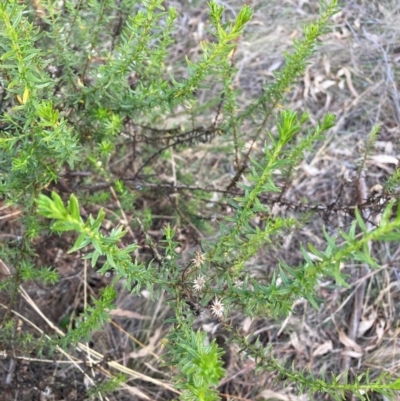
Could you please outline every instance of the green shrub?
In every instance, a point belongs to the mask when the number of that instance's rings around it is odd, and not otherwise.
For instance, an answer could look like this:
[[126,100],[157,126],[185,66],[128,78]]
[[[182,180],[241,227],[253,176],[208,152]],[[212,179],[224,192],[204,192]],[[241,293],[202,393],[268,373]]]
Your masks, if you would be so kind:
[[[21,210],[21,235],[17,252],[13,246],[3,245],[0,253],[6,262],[16,267],[15,278],[1,282],[1,290],[16,294],[25,280],[38,279],[53,284],[57,278],[53,269],[35,266],[34,241],[50,233],[73,232],[77,235],[70,253],[80,251],[93,267],[101,262],[100,273],[114,272],[113,282],[89,305],[64,336],[49,336],[47,346],[59,351],[86,339],[108,319],[116,295],[115,284],[121,281],[127,290],[137,293],[146,288],[155,298],[164,292],[175,315],[167,321],[172,329],[165,340],[169,351],[163,360],[180,371],[175,380],[184,400],[218,400],[216,387],[223,376],[222,351],[215,342],[206,345],[205,334],[192,328],[199,312],[208,310],[218,319],[245,354],[256,359],[256,371],[275,370],[283,379],[296,383],[301,391],[322,392],[341,400],[348,391],[363,400],[371,390],[392,398],[400,383],[383,374],[372,382],[368,375],[360,375],[351,383],[338,376],[317,378],[306,372],[298,372],[281,364],[258,343],[253,343],[228,322],[229,312],[239,311],[250,317],[268,315],[281,318],[288,314],[296,300],[304,298],[317,308],[315,289],[318,278],[332,276],[339,285],[347,286],[339,266],[352,258],[377,266],[368,246],[369,242],[399,240],[400,212],[392,202],[385,209],[379,227],[369,231],[361,215],[356,209],[354,224],[335,239],[325,232],[326,249],[300,248],[305,261],[295,267],[281,261],[270,282],[257,280],[246,271],[246,263],[267,243],[271,243],[302,223],[291,218],[274,216],[260,200],[262,194],[281,193],[276,177],[289,177],[292,170],[334,124],[334,117],[328,114],[315,128],[309,128],[308,117],[288,110],[281,111],[276,118],[277,135],[266,129],[275,110],[285,99],[285,93],[303,72],[320,36],[326,31],[330,17],[337,11],[337,0],[321,5],[320,19],[304,28],[304,38],[294,42],[293,53],[285,55],[286,64],[259,96],[246,105],[240,105],[234,83],[236,71],[234,55],[244,29],[252,14],[251,7],[243,6],[235,21],[224,23],[223,8],[211,0],[208,39],[202,42],[202,53],[198,61],[187,60],[187,74],[175,75],[168,62],[177,14],[173,8],[164,9],[161,0],[133,1],[90,1],[77,4],[69,0],[59,9],[59,2],[43,1],[37,9],[26,8],[16,0],[5,0],[0,4],[1,78],[6,93],[0,121],[0,195],[3,201]],[[188,264],[183,265],[176,250],[175,230],[170,224],[164,227],[164,240],[158,245],[146,234],[157,212],[144,204],[143,199],[153,196],[150,189],[162,184],[155,162],[167,164],[173,150],[187,148],[200,141],[210,141],[223,137],[235,160],[236,173],[227,189],[241,188],[241,196],[227,197],[234,214],[221,220],[218,240],[204,242]],[[125,246],[121,241],[130,229],[121,225],[107,233],[102,226],[106,213],[104,208],[96,214],[83,217],[78,198],[87,206],[116,202],[118,209],[111,217],[117,222],[126,221],[125,213],[133,213],[135,226],[143,232],[155,257],[147,264],[133,256],[140,247],[135,242]],[[161,211],[174,217],[179,224],[211,230],[210,225],[202,219],[200,210],[211,199],[208,191],[196,187],[196,176],[179,170],[180,177],[192,188],[192,202],[182,202],[183,215],[177,215],[172,205]],[[128,180],[114,169],[113,161],[129,155],[126,137],[133,141],[141,141],[140,155],[132,155],[132,163],[142,162]],[[242,152],[244,125],[248,126],[254,142],[267,133],[262,153]],[[69,197],[63,200],[58,192],[65,176],[82,173],[81,186],[71,189]],[[181,106],[188,111],[181,122],[172,128],[163,128],[163,120]],[[200,104],[196,92],[214,87],[206,104]],[[267,215],[263,229],[251,222],[260,214]],[[206,127],[201,117],[212,112],[218,116]],[[3,337],[11,330],[5,319]],[[245,174],[246,184],[239,180]]]

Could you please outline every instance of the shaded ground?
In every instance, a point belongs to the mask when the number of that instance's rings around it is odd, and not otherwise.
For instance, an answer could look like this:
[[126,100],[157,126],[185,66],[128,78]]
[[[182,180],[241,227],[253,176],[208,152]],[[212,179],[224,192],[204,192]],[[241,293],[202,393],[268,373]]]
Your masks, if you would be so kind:
[[[326,34],[305,75],[288,95],[288,104],[293,110],[308,111],[314,123],[328,111],[337,115],[337,125],[314,152],[310,152],[293,174],[279,201],[265,197],[264,202],[273,206],[274,213],[294,216],[307,223],[284,239],[279,247],[267,245],[247,267],[254,277],[270,277],[279,257],[294,265],[303,260],[298,245],[310,243],[323,247],[321,227],[323,223],[331,234],[349,226],[356,205],[368,199],[368,207],[364,208],[372,226],[379,221],[380,199],[387,200],[380,186],[398,165],[400,130],[400,96],[398,91],[400,71],[400,7],[395,0],[385,1],[346,1],[341,12],[334,17],[334,30]],[[310,368],[317,374],[322,371],[338,373],[350,367],[356,374],[371,369],[371,377],[384,370],[398,376],[399,246],[394,243],[371,250],[382,266],[379,270],[370,271],[360,264],[342,266],[348,276],[349,288],[337,288],[331,280],[319,283],[320,309],[316,310],[305,301],[296,302],[291,315],[281,323],[269,318],[252,320],[239,315],[232,316],[233,321],[247,333],[259,336],[263,344],[272,346],[277,357],[286,359],[298,369]],[[51,355],[43,348],[43,356],[38,356],[37,350],[19,350],[12,344],[2,344],[8,356],[0,363],[0,387],[6,400],[84,400],[92,379],[99,386],[110,373],[122,372],[129,377],[126,388],[109,394],[108,400],[158,399],[163,401],[177,396],[168,388],[172,372],[160,367],[158,360],[163,351],[161,340],[166,327],[162,323],[169,312],[164,305],[164,298],[152,303],[146,293],[136,298],[120,290],[112,323],[95,333],[90,343],[71,354],[77,364],[65,363],[69,358],[58,353]],[[159,171],[166,185],[152,186],[151,180],[130,183],[136,197],[135,206],[154,210],[155,217],[147,232],[157,243],[161,238],[161,229],[167,220],[176,223],[183,260],[190,258],[201,238],[209,238],[219,219],[230,211],[217,190],[228,185],[233,176],[234,154],[227,155],[228,144],[224,138],[216,137],[210,143],[200,144],[183,151],[174,150],[168,163],[155,159],[154,168]],[[67,254],[74,238],[49,236],[34,246],[42,266],[54,265],[62,278],[54,287],[44,287],[32,282],[24,286],[28,296],[15,295],[12,308],[19,313],[17,335],[38,334],[27,319],[49,335],[56,331],[48,322],[65,329],[84,308],[85,294],[95,296],[113,277],[102,277],[74,255]],[[315,18],[319,9],[315,1],[274,1],[252,1],[255,12],[236,54],[237,84],[242,90],[241,101],[244,106],[252,96],[260,94],[263,84],[273,79],[272,73],[283,65],[283,50],[289,50],[294,38],[299,38],[302,24]],[[224,344],[225,334],[214,320],[206,318],[197,323],[225,348],[227,375],[218,389],[221,393],[240,400],[268,399],[289,400],[327,399],[317,394],[314,398],[297,394],[294,386],[276,380],[275,372],[254,375],[254,363],[250,360],[239,360],[237,346]],[[204,37],[206,14],[204,2],[168,2],[179,10],[179,27],[171,63],[187,52],[193,59],[200,52],[199,41]],[[214,188],[212,205],[205,201],[201,217],[207,223],[202,231],[192,223],[199,211],[190,209],[191,190],[182,190],[177,194],[170,190],[171,185]],[[18,212],[0,205],[0,240],[15,242],[17,248],[19,235]],[[80,175],[66,174],[57,187],[58,192],[78,191],[94,197],[96,191]],[[128,243],[133,240],[142,245],[138,257],[151,260],[152,254],[139,227],[132,224],[132,230],[124,240]],[[129,158],[115,158],[110,168],[114,177],[129,176]],[[364,158],[374,124],[381,126],[369,160]],[[111,197],[107,205],[109,229],[120,223],[113,215],[118,209]],[[226,18],[236,15],[242,2],[232,1],[227,7]],[[165,123],[173,126],[183,118],[179,111]],[[6,307],[11,301],[0,293],[0,303]],[[266,137],[261,137],[253,154],[259,152]],[[27,302],[30,296],[43,316]],[[84,207],[84,213],[96,213],[93,207]],[[361,321],[353,335],[356,314]],[[210,93],[205,90],[197,95],[204,98]],[[244,146],[249,146],[249,139],[243,134]],[[26,361],[29,356],[43,361]],[[189,176],[194,176],[197,182],[188,182]]]

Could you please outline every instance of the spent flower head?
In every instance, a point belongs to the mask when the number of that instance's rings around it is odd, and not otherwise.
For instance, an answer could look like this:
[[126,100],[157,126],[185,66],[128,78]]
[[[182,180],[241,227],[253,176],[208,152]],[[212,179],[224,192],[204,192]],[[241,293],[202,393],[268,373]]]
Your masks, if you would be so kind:
[[205,261],[205,254],[201,254],[199,250],[196,250],[196,252],[195,257],[191,260],[198,269]]
[[204,276],[202,275],[198,275],[196,279],[193,280],[193,290],[196,292],[201,292],[205,285],[206,281]]
[[224,311],[224,306],[221,299],[216,298],[215,299],[211,308],[212,315],[217,318],[220,319],[223,317]]

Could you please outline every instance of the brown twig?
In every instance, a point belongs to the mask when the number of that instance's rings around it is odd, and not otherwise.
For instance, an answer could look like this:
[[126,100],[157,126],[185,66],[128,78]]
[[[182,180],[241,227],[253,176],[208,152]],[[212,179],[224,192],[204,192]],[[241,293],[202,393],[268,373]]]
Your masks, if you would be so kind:
[[[362,316],[363,307],[368,274],[371,272],[368,264],[364,263],[358,272],[358,281],[360,281],[360,285],[356,288],[354,298],[353,308],[347,335],[351,340],[355,341],[356,339],[360,321]],[[358,203],[363,204],[368,198],[367,186],[364,177],[361,172],[357,185]],[[348,371],[350,367],[350,357],[349,353],[345,352],[342,357],[341,368],[342,372]],[[360,209],[368,230],[372,230],[372,224],[368,221],[369,209]],[[367,244],[369,249],[371,252],[371,241]],[[350,399],[354,399],[353,395]],[[344,380],[345,376],[343,376]]]

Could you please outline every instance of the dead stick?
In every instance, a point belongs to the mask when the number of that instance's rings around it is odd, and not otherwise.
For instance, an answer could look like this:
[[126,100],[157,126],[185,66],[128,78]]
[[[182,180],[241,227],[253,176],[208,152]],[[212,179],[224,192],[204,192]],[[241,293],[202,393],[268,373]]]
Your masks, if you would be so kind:
[[[369,265],[364,263],[358,273],[358,279],[361,283],[355,292],[353,308],[347,336],[354,341],[356,340],[357,333],[362,315],[367,279],[368,274],[370,273]],[[367,187],[364,176],[360,175],[357,186],[358,198],[358,203],[362,204],[367,201],[368,195]],[[350,368],[350,355],[346,352],[343,356],[341,366],[341,371],[344,372]],[[368,221],[369,213],[369,209],[366,208],[361,210],[363,218],[366,223],[368,231],[372,229],[372,224]],[[367,244],[371,252],[371,241]]]

